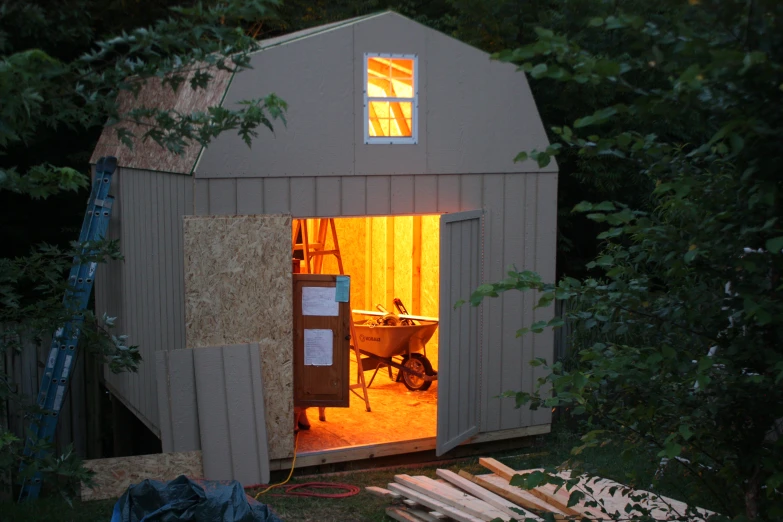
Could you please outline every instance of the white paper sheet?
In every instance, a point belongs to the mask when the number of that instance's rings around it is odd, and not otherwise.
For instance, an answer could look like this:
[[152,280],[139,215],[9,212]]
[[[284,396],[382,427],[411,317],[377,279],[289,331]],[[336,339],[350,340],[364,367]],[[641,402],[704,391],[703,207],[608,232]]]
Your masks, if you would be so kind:
[[336,296],[336,287],[310,287],[306,286],[302,288],[302,314],[308,316],[339,316],[339,303],[335,300]]
[[329,329],[304,329],[304,364],[312,366],[331,366],[333,363],[333,332]]

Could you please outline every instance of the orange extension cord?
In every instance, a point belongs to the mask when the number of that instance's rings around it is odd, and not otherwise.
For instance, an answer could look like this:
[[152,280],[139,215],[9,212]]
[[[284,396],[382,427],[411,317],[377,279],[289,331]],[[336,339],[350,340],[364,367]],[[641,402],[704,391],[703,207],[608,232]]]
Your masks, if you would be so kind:
[[[297,496],[327,498],[345,498],[353,496],[360,492],[360,488],[353,485],[341,483],[319,482],[310,482],[306,483],[289,485],[284,488],[285,494],[275,494],[269,495],[274,497]],[[292,477],[295,468],[297,452],[298,432],[295,438],[294,456],[292,463],[292,467],[286,480],[278,484],[271,485],[254,496],[256,500],[261,496],[273,489],[284,486],[289,482]],[[314,490],[325,489],[332,490],[336,489],[345,491],[341,493],[320,493]],[[264,487],[261,485],[251,485],[244,488],[247,489],[254,489],[258,487]]]

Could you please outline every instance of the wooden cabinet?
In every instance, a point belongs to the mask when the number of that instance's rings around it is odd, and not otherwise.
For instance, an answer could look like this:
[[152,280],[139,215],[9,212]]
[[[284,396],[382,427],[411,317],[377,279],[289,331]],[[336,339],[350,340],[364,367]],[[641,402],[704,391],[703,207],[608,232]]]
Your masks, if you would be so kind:
[[[293,274],[294,296],[293,310],[294,368],[294,405],[298,407],[349,407],[350,306],[348,302],[339,302],[329,303],[327,298],[336,291],[337,275],[306,274]],[[311,315],[313,310],[326,312],[328,315]],[[329,360],[328,347],[331,343],[331,360]],[[327,337],[332,340],[329,344]]]

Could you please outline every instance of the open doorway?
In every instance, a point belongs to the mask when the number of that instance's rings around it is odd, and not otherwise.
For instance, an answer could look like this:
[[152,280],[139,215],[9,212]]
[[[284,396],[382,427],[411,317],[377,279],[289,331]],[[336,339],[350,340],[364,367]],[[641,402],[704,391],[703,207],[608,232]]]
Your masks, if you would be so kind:
[[[392,333],[404,336],[405,326],[419,326],[414,336],[422,342],[414,341],[416,353],[412,360],[407,360],[407,351],[393,356],[392,361],[430,375],[437,373],[439,334],[436,323],[439,313],[440,233],[440,215],[384,216],[334,219],[344,273],[351,277],[350,302],[358,337],[370,336],[370,325],[395,324],[395,316],[402,315],[400,303],[408,315],[429,318],[435,321],[419,320],[400,321],[402,328]],[[298,454],[374,444],[399,442],[436,436],[438,380],[423,381],[396,368],[381,365],[376,372],[377,360],[371,359],[364,363],[371,412],[366,411],[364,401],[351,393],[349,408],[327,408],[324,422],[319,419],[317,408],[311,408],[306,412],[311,429],[299,431]],[[336,257],[328,254],[317,268],[311,259],[310,273],[340,274]],[[350,383],[356,383],[359,366],[352,350],[350,365]],[[317,242],[316,220],[307,220],[309,242]],[[327,233],[324,250],[334,250],[331,233]],[[368,343],[360,341],[359,348],[373,350]],[[305,260],[300,263],[302,272],[308,272]]]

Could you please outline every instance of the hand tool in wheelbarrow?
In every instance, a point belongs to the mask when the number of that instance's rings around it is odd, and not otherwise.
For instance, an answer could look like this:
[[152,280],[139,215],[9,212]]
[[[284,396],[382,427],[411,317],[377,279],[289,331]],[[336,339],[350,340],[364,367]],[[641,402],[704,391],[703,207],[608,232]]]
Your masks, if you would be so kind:
[[[398,311],[400,315],[409,315],[409,314],[401,299],[397,298],[393,298],[393,302]],[[401,325],[414,325],[417,323],[411,319],[403,318],[405,319],[401,319]]]

